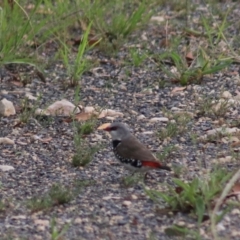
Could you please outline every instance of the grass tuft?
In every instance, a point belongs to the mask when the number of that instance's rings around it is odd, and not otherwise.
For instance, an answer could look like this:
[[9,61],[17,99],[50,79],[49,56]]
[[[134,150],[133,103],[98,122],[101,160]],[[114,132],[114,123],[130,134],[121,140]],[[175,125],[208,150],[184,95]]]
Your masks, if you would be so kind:
[[168,185],[168,192],[166,193],[161,192],[154,190],[145,190],[147,195],[152,199],[157,202],[164,200],[172,211],[177,212],[192,213],[197,219],[199,224],[203,221],[208,212],[212,207],[212,205],[216,198],[222,191],[222,186],[224,186],[231,177],[231,173],[228,173],[225,169],[218,168],[209,174],[209,176],[199,178],[197,177],[191,181],[187,182],[176,178],[172,180],[176,187],[171,186],[173,185]]
[[34,197],[27,202],[27,207],[33,211],[33,212],[43,210],[48,209],[54,206],[58,205],[62,205],[67,203],[70,202],[73,196],[70,190],[59,184],[54,184],[51,188],[48,193],[41,197],[37,196],[38,197]]
[[84,137],[86,134],[90,134],[93,130],[95,126],[96,122],[94,120],[90,120],[86,122],[81,124],[75,122],[74,125],[74,132],[75,132],[74,136],[75,154],[72,158],[72,164],[74,167],[85,166],[91,162],[95,153],[99,150],[99,146],[89,146],[89,144],[85,141]]

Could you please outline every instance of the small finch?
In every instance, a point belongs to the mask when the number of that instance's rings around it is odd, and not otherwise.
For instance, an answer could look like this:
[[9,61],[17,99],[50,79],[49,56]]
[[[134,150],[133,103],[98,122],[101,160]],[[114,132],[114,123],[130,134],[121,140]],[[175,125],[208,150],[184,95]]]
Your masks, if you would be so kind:
[[150,170],[157,169],[161,169],[171,171],[170,167],[162,164],[154,156],[149,149],[140,142],[136,137],[132,135],[129,129],[125,124],[116,122],[111,124],[104,124],[98,128],[109,132],[112,138],[112,146],[115,157],[119,160],[121,164],[125,166],[126,168],[135,172],[143,172],[147,173]]

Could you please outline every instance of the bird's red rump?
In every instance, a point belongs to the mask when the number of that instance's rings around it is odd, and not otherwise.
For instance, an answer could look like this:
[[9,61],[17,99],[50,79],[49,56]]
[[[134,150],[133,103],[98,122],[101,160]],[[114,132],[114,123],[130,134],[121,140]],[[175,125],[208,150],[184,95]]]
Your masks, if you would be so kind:
[[160,163],[151,161],[142,161],[142,166],[150,167],[155,168],[161,168],[162,165]]

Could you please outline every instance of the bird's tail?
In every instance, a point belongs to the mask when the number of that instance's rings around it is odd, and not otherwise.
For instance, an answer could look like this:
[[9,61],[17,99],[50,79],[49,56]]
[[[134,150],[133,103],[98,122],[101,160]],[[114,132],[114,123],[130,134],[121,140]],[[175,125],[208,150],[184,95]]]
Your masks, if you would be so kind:
[[170,167],[161,165],[160,169],[165,169],[163,170],[171,171],[171,168]]
[[165,165],[163,165],[159,162],[153,161],[142,161],[142,165],[146,167],[154,168],[165,169],[163,170],[171,171],[171,168]]

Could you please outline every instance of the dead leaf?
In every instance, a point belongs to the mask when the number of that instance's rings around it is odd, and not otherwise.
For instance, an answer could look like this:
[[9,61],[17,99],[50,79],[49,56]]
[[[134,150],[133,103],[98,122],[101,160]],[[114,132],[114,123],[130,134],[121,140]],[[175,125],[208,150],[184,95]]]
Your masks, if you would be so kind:
[[39,140],[44,143],[49,143],[52,139],[52,137],[47,137],[49,138],[41,138],[43,139],[39,138]]
[[74,116],[69,117],[64,119],[63,121],[68,123],[73,121],[74,120],[81,122],[82,121],[86,121],[95,117],[97,117],[97,114],[96,113],[91,111],[90,112],[86,112],[85,111],[81,112],[77,114]]
[[236,183],[235,184],[232,189],[233,192],[239,194],[240,194],[240,181],[239,181]]
[[29,144],[26,142],[24,142],[20,140],[18,140],[17,143],[18,144],[22,146],[25,146]]
[[189,52],[187,53],[185,58],[188,60],[193,60],[194,58],[192,52]]
[[194,59],[192,52],[188,52],[185,57],[186,60],[189,67],[191,65]]
[[15,80],[9,82],[14,85],[19,87],[23,87],[23,83],[20,81],[13,81]]
[[87,22],[83,19],[78,20],[80,21],[81,29],[82,31],[86,31],[88,27],[88,22]]
[[166,48],[170,47],[171,44],[169,40],[165,38],[166,39],[161,40],[159,44],[161,48]]
[[240,147],[240,141],[238,142],[233,142],[231,145],[231,147]]
[[45,83],[46,81],[45,74],[44,76],[43,72],[39,71],[41,70],[35,69],[35,73],[37,77],[39,77],[40,80]]
[[233,197],[239,200],[240,201],[240,180],[237,182],[236,182],[232,188],[232,190],[226,197],[224,201],[225,203],[226,199],[228,199]]
[[123,113],[113,110],[109,109],[106,109],[102,111],[101,112],[98,116],[99,119],[109,116],[110,117],[122,117],[123,115]]
[[78,113],[74,116],[72,116],[63,120],[66,122],[70,122],[74,119],[78,121],[86,121],[92,118],[99,118],[97,119],[106,118],[113,118],[110,120],[114,120],[117,117],[121,117],[124,115],[121,112],[110,109],[106,109],[101,111],[97,111],[94,107],[88,106],[84,108],[83,107],[83,111],[79,113]]
[[185,87],[176,87],[170,92],[173,93],[174,93],[182,91],[186,89],[186,85]]
[[95,46],[99,45],[100,41],[101,43],[102,38],[99,38],[99,39],[95,37],[89,37],[88,40],[88,45],[91,46]]
[[86,121],[94,117],[96,115],[93,113],[85,112],[81,112],[77,114],[76,114],[74,118],[75,120],[80,121]]
[[176,187],[175,190],[176,193],[179,194],[183,191],[183,188],[181,187]]

